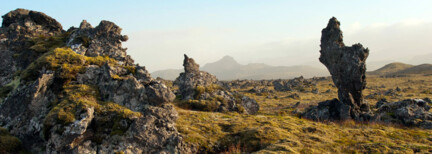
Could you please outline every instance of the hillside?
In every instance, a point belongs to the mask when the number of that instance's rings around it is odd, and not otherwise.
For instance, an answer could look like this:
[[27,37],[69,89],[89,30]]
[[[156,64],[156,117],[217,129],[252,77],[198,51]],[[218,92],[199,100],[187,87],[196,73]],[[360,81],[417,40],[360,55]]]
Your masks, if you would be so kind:
[[[221,59],[215,62],[206,64],[202,67],[200,69],[208,72],[215,75],[218,79],[223,80],[248,79],[258,80],[267,79],[287,79],[299,76],[303,76],[307,78],[318,76],[324,76],[329,75],[326,70],[304,65],[292,66],[272,66],[261,63],[253,63],[245,65],[240,64],[233,58],[229,56],[226,56]],[[166,79],[173,80],[184,70],[178,69],[169,69],[167,70],[156,71],[151,74],[156,77],[160,77]]]
[[368,72],[369,75],[392,75],[390,76],[396,75],[400,75],[419,74],[432,74],[432,64],[425,64],[417,65],[413,65],[397,62],[393,63],[391,63],[384,66],[374,71]]
[[391,73],[393,73],[409,68],[415,66],[413,65],[397,62],[395,62],[386,65],[374,71],[370,72],[369,73],[369,74],[374,75],[383,75]]
[[393,75],[400,75],[417,74],[432,74],[432,64],[422,64],[420,65],[415,66],[402,70],[398,71],[394,73],[390,73]]

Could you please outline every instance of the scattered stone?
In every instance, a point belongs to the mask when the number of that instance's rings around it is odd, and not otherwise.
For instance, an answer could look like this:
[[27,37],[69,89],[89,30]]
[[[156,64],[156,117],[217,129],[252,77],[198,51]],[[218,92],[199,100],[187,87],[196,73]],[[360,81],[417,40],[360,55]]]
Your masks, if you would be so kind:
[[386,99],[384,98],[382,99],[376,103],[376,104],[375,108],[379,108],[383,105],[387,103],[388,103]]
[[403,91],[398,87],[397,86],[395,90],[398,92]]
[[273,85],[275,90],[278,91],[298,91],[302,92],[306,90],[304,89],[308,87],[316,86],[315,79],[312,79],[308,80],[303,78],[303,76],[302,76],[289,80],[281,80],[281,79],[273,81]]
[[432,113],[428,111],[431,109],[427,102],[421,99],[409,99],[401,101],[390,103],[385,103],[379,107],[374,118],[377,121],[389,123],[395,123],[402,124],[406,126],[414,126],[426,129],[432,129]]

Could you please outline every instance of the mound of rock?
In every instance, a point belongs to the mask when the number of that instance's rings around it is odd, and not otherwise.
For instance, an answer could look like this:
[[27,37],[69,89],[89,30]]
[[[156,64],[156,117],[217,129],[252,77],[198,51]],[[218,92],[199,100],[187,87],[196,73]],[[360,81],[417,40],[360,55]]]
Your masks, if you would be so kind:
[[432,129],[432,112],[428,112],[431,108],[431,104],[424,100],[420,99],[409,99],[401,101],[390,103],[385,102],[380,100],[379,106],[377,102],[377,111],[375,117],[374,116],[375,121],[400,124],[407,126],[414,126],[423,128],[428,129]]
[[[323,102],[312,110],[307,111],[317,113],[305,113],[305,117],[313,119],[318,119],[315,117],[310,117],[307,115],[316,115],[323,116],[318,118],[322,120],[343,119],[368,120],[370,116],[367,114],[370,110],[368,104],[363,101],[363,96],[362,91],[366,86],[366,66],[365,61],[369,54],[369,50],[360,44],[354,44],[352,47],[344,45],[342,32],[340,29],[340,22],[334,17],[330,19],[326,28],[322,30],[320,57],[319,59],[328,69],[332,77],[334,83],[338,89],[338,93],[339,103],[337,100],[327,101]],[[336,113],[338,114],[324,115],[320,113]],[[336,112],[327,112],[328,109],[334,110]],[[328,108],[324,106],[329,105]],[[340,117],[333,117],[338,116]]]
[[249,97],[243,96],[237,93],[233,93],[229,91],[224,89],[222,86],[218,85],[218,81],[216,77],[209,73],[199,70],[199,65],[191,58],[184,54],[184,60],[183,64],[185,72],[181,73],[179,77],[173,83],[179,86],[180,96],[183,101],[182,106],[186,106],[193,109],[209,111],[225,112],[230,111],[244,112],[248,114],[255,114],[259,110],[259,106],[257,102]]
[[21,9],[17,9],[3,16],[3,24],[0,30],[1,40],[0,45],[2,65],[7,67],[1,67],[0,82],[0,127],[4,127],[13,135],[20,139],[24,148],[33,153],[113,153],[117,152],[134,153],[194,153],[193,149],[186,144],[174,126],[178,114],[172,106],[166,103],[173,101],[175,97],[174,93],[162,83],[152,78],[143,66],[133,65],[133,61],[126,53],[126,49],[121,47],[121,42],[127,40],[127,36],[121,34],[121,28],[109,21],[102,21],[95,29],[84,21],[78,29],[72,28],[67,32],[63,31],[61,25],[55,20],[43,13]]

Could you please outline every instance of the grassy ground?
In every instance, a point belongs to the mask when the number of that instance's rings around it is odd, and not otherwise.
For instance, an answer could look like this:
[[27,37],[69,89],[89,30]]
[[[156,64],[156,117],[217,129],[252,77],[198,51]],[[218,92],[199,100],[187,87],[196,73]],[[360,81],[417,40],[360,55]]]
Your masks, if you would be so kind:
[[[318,82],[317,87],[320,93],[314,94],[308,89],[303,92],[278,92],[272,93],[270,98],[266,95],[260,96],[247,92],[251,87],[237,90],[244,94],[254,98],[260,103],[261,109],[257,115],[246,115],[235,113],[224,113],[193,111],[177,108],[180,117],[176,125],[180,133],[184,134],[186,139],[190,143],[194,143],[200,147],[201,152],[215,153],[224,152],[230,153],[247,152],[270,153],[321,153],[325,152],[338,153],[388,153],[412,153],[416,152],[427,153],[432,152],[432,130],[425,130],[394,125],[389,125],[374,123],[356,123],[352,121],[338,122],[315,122],[300,118],[292,112],[291,106],[300,101],[298,109],[302,110],[310,105],[314,105],[321,101],[337,97],[337,91],[330,79]],[[390,101],[396,101],[408,98],[420,98],[431,97],[432,77],[428,76],[416,76],[414,77],[384,78],[376,77],[368,77],[368,88],[364,91],[365,96],[375,93],[381,93],[398,87],[402,90],[394,96],[387,96],[380,94],[373,98],[366,99],[369,103],[374,104],[381,98],[385,98]],[[295,99],[285,97],[297,93],[300,97]]]

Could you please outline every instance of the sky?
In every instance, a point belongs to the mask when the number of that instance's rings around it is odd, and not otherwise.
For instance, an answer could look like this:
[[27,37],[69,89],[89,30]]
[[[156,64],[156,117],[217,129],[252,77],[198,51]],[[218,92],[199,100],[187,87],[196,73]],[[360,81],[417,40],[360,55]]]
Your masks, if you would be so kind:
[[1,0],[0,14],[4,14],[17,8],[23,8],[43,12],[59,21],[65,30],[72,26],[78,27],[81,21],[85,19],[94,26],[98,25],[101,20],[113,21],[123,29],[122,33],[129,36],[129,40],[122,44],[137,63],[144,65],[151,72],[163,69],[182,68],[183,54],[187,54],[195,59],[200,65],[218,60],[226,55],[230,55],[243,64],[252,63],[264,63],[277,66],[308,65],[323,67],[318,61],[321,30],[326,26],[329,19],[334,16],[340,21],[346,45],[361,43],[370,49],[370,55],[367,61],[368,69],[372,70],[387,63],[396,61],[414,64],[432,62],[432,0],[328,0],[324,1],[310,0],[295,1],[281,0],[176,0],[144,0],[140,1],[96,0],[83,0],[65,1],[43,0],[36,1],[22,0]]

